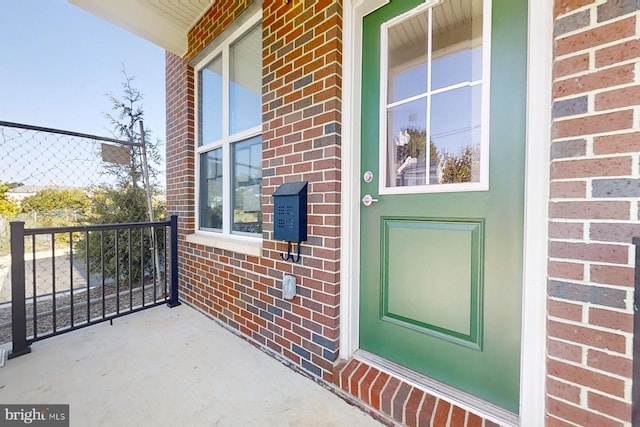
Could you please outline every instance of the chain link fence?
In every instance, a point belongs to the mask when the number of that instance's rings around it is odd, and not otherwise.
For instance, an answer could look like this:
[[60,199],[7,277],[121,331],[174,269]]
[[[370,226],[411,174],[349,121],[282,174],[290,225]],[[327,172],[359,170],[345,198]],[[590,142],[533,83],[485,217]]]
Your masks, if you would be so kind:
[[[0,309],[11,299],[10,257],[10,222],[23,221],[26,228],[56,227],[163,220],[165,200],[163,188],[152,181],[154,177],[164,175],[164,163],[158,162],[149,170],[145,144],[75,132],[0,121]],[[58,257],[68,257],[74,247],[69,237],[44,235],[34,239],[25,239],[25,251],[44,261],[36,263],[37,270],[51,268],[46,260],[53,247]],[[38,271],[42,277],[67,273]],[[143,126],[141,124],[137,141],[145,141]],[[60,261],[59,266],[70,265]],[[3,322],[0,312],[0,330]]]

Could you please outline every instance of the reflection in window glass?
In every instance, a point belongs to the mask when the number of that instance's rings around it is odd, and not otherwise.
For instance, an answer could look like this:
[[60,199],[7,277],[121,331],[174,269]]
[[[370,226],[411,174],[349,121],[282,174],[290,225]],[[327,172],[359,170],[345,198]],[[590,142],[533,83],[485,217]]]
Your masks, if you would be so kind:
[[482,51],[481,47],[468,49],[446,55],[433,60],[431,66],[433,79],[432,82],[432,90],[436,90],[460,83],[468,82],[481,79],[481,67],[476,63],[482,59]]
[[426,179],[428,156],[426,148],[426,111],[427,103],[425,98],[400,105],[388,110],[388,145],[387,186],[403,186],[426,185]]
[[262,232],[262,212],[261,207],[262,185],[262,144],[261,137],[259,136],[233,145],[233,175],[232,179],[233,187],[232,197],[233,213],[233,231],[241,232],[256,233]]
[[222,116],[222,58],[219,56],[212,61],[204,68],[200,72],[200,88],[201,92],[200,97],[200,118],[199,118],[201,137],[199,141],[199,145],[204,145],[218,140],[222,138],[222,123],[218,118]]
[[230,135],[252,128],[261,124],[261,103],[262,83],[261,48],[262,44],[261,27],[257,26],[230,47]]
[[470,182],[481,182],[481,157],[487,155],[481,151],[482,60],[483,1],[478,0],[444,0],[436,5],[387,27],[387,93],[386,98],[387,114],[385,150],[386,160],[387,187],[403,187]]
[[198,221],[197,229],[209,232],[216,231],[226,238],[233,233],[242,233],[254,239],[262,238],[262,178],[262,31],[258,12],[241,29],[236,30],[227,38],[218,41],[212,53],[196,66],[198,90],[197,94],[198,120],[198,145],[196,149],[198,175],[196,179],[198,183],[197,204]]
[[200,224],[202,228],[217,229],[222,229],[223,197],[223,190],[222,149],[219,148],[200,155]]
[[390,27],[388,31],[388,45],[387,49],[388,57],[388,104],[424,93],[428,90],[427,82],[428,78],[427,58],[428,46],[427,29],[429,12],[425,11],[404,22]]
[[436,163],[436,180],[431,182],[440,184],[470,182],[480,182],[480,133],[481,85],[471,86],[468,86],[434,95],[432,99],[431,141],[438,156]]
[[[481,65],[482,17],[481,2],[473,0],[451,1],[449,0],[439,4],[433,8],[432,60],[432,91],[452,85],[482,79],[480,63]],[[453,6],[454,3],[460,3],[459,8]]]

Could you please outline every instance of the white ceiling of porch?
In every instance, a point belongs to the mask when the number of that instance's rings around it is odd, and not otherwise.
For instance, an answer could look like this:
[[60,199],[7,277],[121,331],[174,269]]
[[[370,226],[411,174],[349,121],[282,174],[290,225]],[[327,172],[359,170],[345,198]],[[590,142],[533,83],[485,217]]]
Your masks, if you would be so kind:
[[82,0],[68,0],[68,2],[77,6],[128,31],[132,32],[173,53],[181,56],[185,54],[187,49],[187,32],[197,20],[216,0]]

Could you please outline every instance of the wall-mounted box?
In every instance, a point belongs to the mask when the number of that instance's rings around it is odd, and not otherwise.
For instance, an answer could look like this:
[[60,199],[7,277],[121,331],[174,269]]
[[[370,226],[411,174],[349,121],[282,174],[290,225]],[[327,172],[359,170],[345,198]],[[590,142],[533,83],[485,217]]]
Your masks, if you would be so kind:
[[307,240],[307,181],[293,183],[285,183],[279,186],[273,194],[274,198],[274,239],[292,242],[299,242]]

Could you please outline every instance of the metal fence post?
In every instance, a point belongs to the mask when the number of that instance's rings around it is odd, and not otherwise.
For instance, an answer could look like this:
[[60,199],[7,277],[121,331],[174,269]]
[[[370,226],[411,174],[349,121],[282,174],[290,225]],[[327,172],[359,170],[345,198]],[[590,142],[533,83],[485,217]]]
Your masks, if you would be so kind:
[[171,263],[170,267],[171,271],[170,282],[170,298],[167,305],[172,308],[181,305],[178,296],[178,215],[171,215],[170,220],[170,257]]
[[28,345],[26,337],[26,308],[25,285],[24,233],[24,222],[18,221],[10,222],[11,267],[12,301],[12,333],[13,347],[8,357],[11,359],[31,352],[30,345]]

